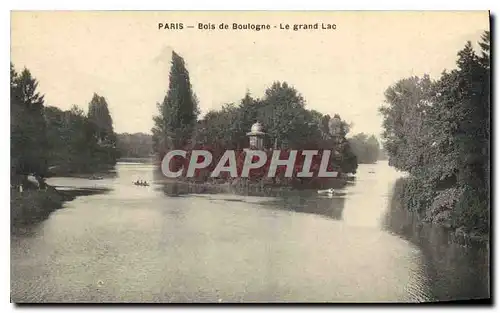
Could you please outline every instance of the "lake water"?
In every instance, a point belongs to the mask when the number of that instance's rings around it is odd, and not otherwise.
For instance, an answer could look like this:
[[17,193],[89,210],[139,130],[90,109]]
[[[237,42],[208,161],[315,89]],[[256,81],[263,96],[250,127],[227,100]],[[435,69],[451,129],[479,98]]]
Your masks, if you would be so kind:
[[153,166],[143,164],[117,164],[115,176],[98,181],[69,178],[51,178],[49,185],[110,188],[111,192],[76,198],[38,225],[15,231],[11,238],[11,298],[13,302],[341,302],[416,302],[489,297],[489,251],[482,247],[463,247],[448,243],[440,230],[416,228],[405,216],[391,216],[388,210],[393,183],[401,176],[384,162],[373,165],[360,165],[355,183],[345,188],[341,194],[329,197],[301,191],[290,197],[262,197],[227,194],[200,194],[169,196],[161,186],[139,187],[132,184],[137,178],[153,182]]

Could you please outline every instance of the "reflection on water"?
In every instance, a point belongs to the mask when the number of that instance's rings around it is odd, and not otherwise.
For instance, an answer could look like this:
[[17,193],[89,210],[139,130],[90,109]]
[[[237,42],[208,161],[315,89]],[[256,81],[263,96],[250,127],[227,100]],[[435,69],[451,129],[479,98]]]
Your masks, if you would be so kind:
[[[393,183],[400,175],[388,167],[386,163],[375,165],[361,165],[356,182],[347,186],[341,195],[321,196],[314,192],[285,192],[265,196],[202,192],[194,194],[171,190],[163,185],[146,187],[135,186],[131,183],[138,179],[153,181],[153,169],[151,165],[123,164],[117,165],[117,176],[96,182],[112,189],[109,193],[81,197],[65,204],[64,209],[55,212],[44,222],[11,237],[11,297],[14,302],[95,302],[260,302],[303,301],[365,302],[370,301],[415,302],[479,296],[484,296],[485,281],[473,276],[483,277],[485,269],[472,264],[486,254],[472,254],[464,259],[455,255],[460,252],[434,240],[427,246],[415,239],[429,235],[416,232],[384,230],[383,219],[386,215]],[[90,183],[72,179],[63,183],[80,186]],[[398,226],[395,216],[391,225]]]
[[424,258],[423,271],[428,279],[431,293],[436,300],[460,300],[489,298],[490,294],[489,246],[485,243],[475,242],[471,245],[465,246],[452,234],[443,228],[419,223],[404,209],[396,205],[385,215],[385,228],[419,247]]

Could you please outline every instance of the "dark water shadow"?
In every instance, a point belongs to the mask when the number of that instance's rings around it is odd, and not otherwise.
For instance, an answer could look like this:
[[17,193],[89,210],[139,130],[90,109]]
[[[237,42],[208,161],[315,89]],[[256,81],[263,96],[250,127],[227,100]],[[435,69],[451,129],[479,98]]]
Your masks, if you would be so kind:
[[100,187],[86,188],[80,188],[74,187],[76,188],[70,188],[63,190],[58,190],[57,192],[62,196],[65,201],[69,201],[73,200],[77,197],[86,196],[97,195],[109,193],[113,189],[109,188]]
[[483,299],[490,297],[490,277],[489,244],[482,242],[470,242],[466,246],[451,232],[443,227],[420,222],[418,218],[400,205],[395,188],[391,194],[391,199],[388,210],[384,218],[384,228],[388,231],[415,245],[423,252],[423,269],[427,278],[427,282],[433,296],[436,301]]
[[322,197],[312,194],[314,195],[297,195],[279,198],[275,200],[259,204],[267,207],[271,207],[275,209],[290,211],[301,213],[313,214],[336,220],[342,220],[342,216],[346,201],[345,197]]
[[[344,191],[340,191],[336,194],[328,196],[326,195],[320,195],[314,190],[296,190],[288,188],[266,188],[261,190],[235,189],[227,185],[213,185],[174,183],[156,184],[156,190],[163,193],[168,197],[194,197],[202,195],[208,199],[213,200],[229,202],[249,202],[262,208],[320,215],[329,218],[337,220],[341,220],[343,211],[345,206],[345,196],[348,194]],[[246,201],[250,198],[264,198],[258,201]],[[224,197],[224,195],[241,196],[237,198],[231,197]],[[209,195],[220,195],[212,199]]]

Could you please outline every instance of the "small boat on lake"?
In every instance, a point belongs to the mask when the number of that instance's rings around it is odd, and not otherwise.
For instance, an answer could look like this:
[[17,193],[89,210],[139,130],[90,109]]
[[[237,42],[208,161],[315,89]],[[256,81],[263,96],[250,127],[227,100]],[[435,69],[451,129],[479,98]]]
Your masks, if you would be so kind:
[[320,194],[333,194],[335,193],[335,189],[331,188],[324,190],[318,190],[317,193]]

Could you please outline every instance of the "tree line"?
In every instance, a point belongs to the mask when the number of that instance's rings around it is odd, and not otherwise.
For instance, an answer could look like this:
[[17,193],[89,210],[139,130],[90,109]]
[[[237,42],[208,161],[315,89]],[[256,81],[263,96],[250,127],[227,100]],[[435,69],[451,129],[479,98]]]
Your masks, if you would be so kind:
[[159,114],[154,117],[153,138],[153,149],[161,159],[168,150],[201,147],[210,147],[214,154],[221,154],[226,150],[241,150],[250,146],[247,134],[255,122],[261,123],[266,134],[265,144],[268,148],[284,150],[293,149],[332,149],[331,163],[344,173],[355,173],[358,165],[357,160],[346,137],[351,126],[337,114],[333,116],[307,109],[305,99],[294,87],[285,82],[276,81],[267,89],[262,97],[254,97],[248,92],[236,103],[227,103],[218,110],[210,110],[203,118],[198,119],[199,114],[198,101],[190,83],[189,74],[183,58],[173,51],[168,91],[162,102],[157,104]]
[[364,133],[360,133],[355,135],[348,139],[353,151],[357,158],[359,164],[371,164],[376,163],[379,159],[383,158],[381,149],[378,139],[373,135],[369,135]]
[[116,147],[116,135],[113,130],[113,124],[105,98],[96,94],[91,98],[87,115],[77,105],[66,111],[45,104],[44,96],[38,91],[38,82],[26,67],[19,74],[11,62],[10,69],[11,133],[11,185],[16,188],[20,185],[29,186],[27,176],[32,175],[38,180],[40,186],[45,186],[44,179],[54,171],[64,174],[72,173],[91,172],[103,167],[115,165],[118,155]]
[[117,147],[120,152],[120,157],[125,158],[146,158],[151,156],[153,152],[153,143],[151,134],[141,133],[122,133],[117,135]]
[[385,104],[380,110],[384,117],[384,145],[389,157],[389,163],[396,168],[409,173],[402,197],[405,206],[425,220],[442,223],[453,228],[475,233],[489,233],[490,153],[490,32],[484,32],[479,43],[480,53],[475,52],[470,41],[457,54],[457,68],[450,71],[444,71],[438,80],[433,80],[427,75],[402,79],[387,89],[385,93]]

